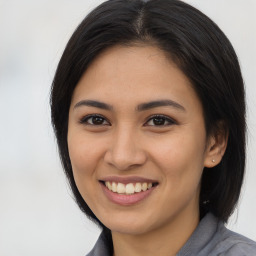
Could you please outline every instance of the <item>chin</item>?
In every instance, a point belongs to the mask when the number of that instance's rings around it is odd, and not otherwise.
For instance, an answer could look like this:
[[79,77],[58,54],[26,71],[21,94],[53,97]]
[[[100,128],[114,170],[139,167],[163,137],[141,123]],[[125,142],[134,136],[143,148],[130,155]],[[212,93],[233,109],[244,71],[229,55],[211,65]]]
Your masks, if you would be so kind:
[[123,234],[136,236],[137,235],[141,235],[147,233],[149,231],[147,226],[147,228],[146,228],[140,225],[141,226],[133,225],[116,225],[116,224],[110,227],[111,232],[119,233]]
[[153,228],[152,223],[155,221],[151,220],[151,221],[141,217],[141,216],[136,215],[133,219],[133,217],[126,216],[122,218],[112,216],[112,218],[107,220],[102,220],[102,223],[109,229],[113,232],[125,234],[134,235],[140,235],[144,234],[148,232]]

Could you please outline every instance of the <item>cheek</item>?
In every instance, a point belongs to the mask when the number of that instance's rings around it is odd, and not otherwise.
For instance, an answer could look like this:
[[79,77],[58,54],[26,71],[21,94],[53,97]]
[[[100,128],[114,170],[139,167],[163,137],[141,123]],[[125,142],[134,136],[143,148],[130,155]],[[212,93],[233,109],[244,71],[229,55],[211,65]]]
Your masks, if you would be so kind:
[[198,137],[193,134],[185,133],[185,135],[181,135],[177,134],[156,143],[154,143],[154,147],[152,147],[151,154],[152,158],[162,171],[164,175],[170,177],[173,182],[177,181],[177,184],[184,180],[188,181],[190,179],[200,179],[204,164],[204,139],[198,139]]
[[83,198],[89,206],[92,206],[95,199],[94,198],[95,187],[99,184],[96,177],[96,169],[98,165],[101,154],[101,147],[96,143],[97,141],[90,139],[87,135],[86,139],[83,133],[76,132],[68,134],[68,145],[70,158],[75,182],[78,189]]
[[96,144],[95,146],[95,141],[91,141],[89,138],[85,138],[78,133],[74,134],[75,133],[71,134],[68,135],[68,145],[70,158],[74,176],[76,180],[85,176],[89,176],[93,174],[94,171],[97,164],[97,161],[101,153],[100,149]]

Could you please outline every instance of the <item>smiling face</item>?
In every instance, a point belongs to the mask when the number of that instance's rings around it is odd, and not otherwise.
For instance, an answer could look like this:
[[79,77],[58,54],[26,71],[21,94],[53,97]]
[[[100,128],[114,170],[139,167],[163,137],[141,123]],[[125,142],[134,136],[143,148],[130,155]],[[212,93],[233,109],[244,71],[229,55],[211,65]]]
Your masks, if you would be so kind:
[[210,144],[206,136],[202,106],[188,79],[159,49],[152,46],[134,46],[130,47],[116,46],[105,51],[93,61],[75,88],[70,108],[68,130],[68,144],[70,157],[76,184],[83,198],[99,220],[112,231],[129,234],[142,234],[165,227],[179,225],[192,219],[198,223],[199,215],[199,198],[201,177],[204,166],[210,167],[212,163]]

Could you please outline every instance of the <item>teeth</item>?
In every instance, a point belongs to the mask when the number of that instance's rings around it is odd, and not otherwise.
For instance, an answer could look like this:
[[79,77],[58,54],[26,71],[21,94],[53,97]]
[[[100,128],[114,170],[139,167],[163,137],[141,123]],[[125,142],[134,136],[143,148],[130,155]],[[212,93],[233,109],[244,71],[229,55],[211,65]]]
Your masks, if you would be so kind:
[[147,183],[143,183],[142,186],[142,190],[145,191],[147,190]]
[[112,190],[112,185],[108,180],[106,183],[106,187],[107,186],[109,190]]
[[141,192],[141,186],[142,188],[141,183],[136,183],[135,188],[135,192]]
[[106,187],[113,192],[115,192],[119,194],[125,194],[130,195],[136,193],[138,193],[142,191],[146,191],[148,189],[152,188],[152,183],[145,183],[147,182],[141,183],[134,183],[136,184],[130,183],[126,185],[122,183],[117,183],[108,181],[106,182],[105,183]]
[[112,184],[112,189],[109,190],[112,190],[113,192],[117,192],[117,185],[114,181]]
[[117,186],[117,193],[122,194],[120,193],[125,193],[126,192],[126,188],[124,184],[120,183],[118,183]]
[[131,182],[130,184],[127,184],[126,187],[126,194],[134,194],[135,190],[134,186]]

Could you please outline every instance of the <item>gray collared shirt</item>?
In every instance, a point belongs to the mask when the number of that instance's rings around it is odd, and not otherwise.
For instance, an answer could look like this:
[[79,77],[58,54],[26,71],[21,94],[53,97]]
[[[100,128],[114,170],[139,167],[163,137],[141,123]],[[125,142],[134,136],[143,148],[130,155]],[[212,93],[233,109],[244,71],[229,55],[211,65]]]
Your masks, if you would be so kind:
[[[229,230],[224,226],[224,224],[211,214],[209,212],[200,222],[198,226],[189,239],[177,254],[176,256],[256,256],[256,242],[253,241],[243,236]],[[103,233],[102,233],[99,238],[91,252],[86,256],[113,256],[109,255],[107,245]]]

